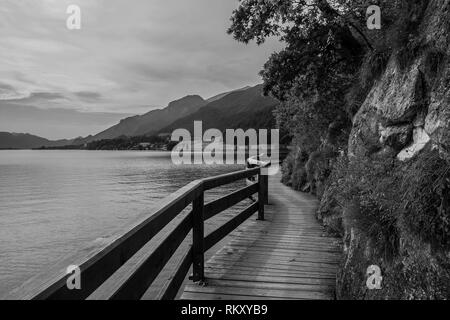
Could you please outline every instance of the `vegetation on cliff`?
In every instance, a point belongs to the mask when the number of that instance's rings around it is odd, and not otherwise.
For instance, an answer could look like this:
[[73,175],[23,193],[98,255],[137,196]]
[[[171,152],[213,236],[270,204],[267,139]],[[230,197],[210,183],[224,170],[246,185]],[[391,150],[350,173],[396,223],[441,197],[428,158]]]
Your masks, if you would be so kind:
[[[293,150],[282,165],[283,182],[296,189],[316,194],[322,200],[318,216],[330,230],[342,236],[344,245],[343,263],[338,279],[338,298],[397,299],[437,299],[450,297],[450,261],[449,257],[450,219],[450,166],[449,162],[450,140],[450,72],[447,67],[450,48],[449,2],[436,0],[354,1],[339,0],[289,1],[267,1],[249,0],[242,3],[233,15],[229,31],[238,40],[244,42],[255,40],[260,44],[269,36],[278,36],[287,45],[283,51],[273,54],[261,73],[264,80],[264,91],[282,101],[275,112],[279,128],[286,130],[292,141]],[[381,266],[384,281],[381,290],[369,290],[366,286],[366,269],[371,265]],[[366,9],[373,4],[380,6],[382,11],[382,29],[369,31],[366,26]]]

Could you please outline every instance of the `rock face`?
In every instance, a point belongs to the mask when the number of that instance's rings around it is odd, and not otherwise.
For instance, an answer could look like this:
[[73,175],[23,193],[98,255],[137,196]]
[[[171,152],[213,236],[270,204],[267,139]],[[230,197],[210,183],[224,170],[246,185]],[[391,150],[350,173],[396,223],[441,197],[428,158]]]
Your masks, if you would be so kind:
[[412,141],[413,137],[421,143],[428,141],[438,148],[447,157],[450,153],[450,67],[448,59],[450,55],[450,48],[449,1],[436,0],[429,3],[419,30],[417,42],[422,44],[423,52],[405,69],[401,69],[398,56],[393,55],[389,61],[384,75],[374,85],[354,119],[353,128],[349,143],[349,155],[354,156],[370,156],[388,146],[404,154],[408,147],[410,152],[422,148],[410,147],[417,141]]
[[406,70],[401,71],[395,57],[391,57],[384,76],[375,84],[354,119],[353,126],[349,142],[349,152],[350,156],[360,157],[369,156],[378,152],[382,152],[385,147],[390,147],[398,153],[412,142],[414,125],[419,122],[428,107],[423,74],[421,70],[422,63],[419,59]]
[[413,137],[413,141],[411,145],[404,149],[399,153],[398,152],[397,158],[402,161],[405,161],[412,158],[412,157],[425,148],[428,143],[430,142],[430,138],[429,136],[423,128],[424,127],[416,127],[418,128],[414,128]]
[[[345,251],[341,271],[338,277],[338,298],[351,299],[435,299],[450,298],[450,250],[441,244],[438,251],[433,243],[420,236],[420,229],[426,229],[442,217],[443,221],[439,226],[447,226],[450,178],[443,178],[438,188],[438,182],[420,183],[435,172],[434,168],[427,167],[425,154],[439,150],[438,158],[444,162],[450,158],[450,0],[429,0],[416,35],[417,49],[412,58],[405,63],[396,51],[390,58],[383,75],[376,81],[354,118],[348,145],[349,163],[377,160],[398,162],[403,174],[421,178],[406,180],[415,182],[395,188],[401,192],[405,189],[413,195],[404,203],[400,196],[393,201],[401,204],[401,208],[407,207],[415,196],[420,199],[413,208],[396,210],[395,224],[391,226],[397,235],[396,239],[390,238],[398,250],[391,262],[379,252],[384,249],[364,232],[358,233],[351,223],[347,223],[349,207],[338,207],[335,195],[342,187],[341,180],[332,181],[323,195],[318,217],[334,231],[335,220],[340,219],[342,230],[337,230],[343,235]],[[367,267],[375,263],[381,264],[385,283],[383,290],[369,291],[365,285]],[[357,213],[362,221],[369,213],[382,214],[382,206],[369,207],[360,204],[361,211]],[[413,211],[420,218],[419,233],[413,233]],[[388,185],[380,194],[383,202],[384,195],[394,191],[394,186]],[[365,188],[366,195],[374,193],[375,186]],[[448,230],[441,233],[433,229],[432,235],[448,235]],[[439,168],[449,167],[448,162]],[[373,179],[375,185],[380,180]]]
[[437,90],[433,93],[428,110],[428,114],[425,120],[425,130],[435,145],[446,155],[450,154],[450,68],[448,68],[443,80]]

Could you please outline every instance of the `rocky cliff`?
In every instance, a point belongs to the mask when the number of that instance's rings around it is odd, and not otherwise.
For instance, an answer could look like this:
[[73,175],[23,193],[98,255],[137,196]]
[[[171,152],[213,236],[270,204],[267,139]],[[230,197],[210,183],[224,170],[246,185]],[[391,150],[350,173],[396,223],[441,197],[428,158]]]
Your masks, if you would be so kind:
[[[340,234],[344,241],[344,254],[341,271],[338,277],[338,298],[349,299],[450,299],[450,164],[450,13],[450,1],[446,0],[421,1],[425,4],[411,17],[417,25],[410,34],[410,38],[401,49],[392,51],[382,74],[374,82],[354,118],[345,155],[331,161],[334,171],[326,183],[318,216],[331,230]],[[381,289],[369,289],[367,269],[372,265],[380,266],[382,279]]]

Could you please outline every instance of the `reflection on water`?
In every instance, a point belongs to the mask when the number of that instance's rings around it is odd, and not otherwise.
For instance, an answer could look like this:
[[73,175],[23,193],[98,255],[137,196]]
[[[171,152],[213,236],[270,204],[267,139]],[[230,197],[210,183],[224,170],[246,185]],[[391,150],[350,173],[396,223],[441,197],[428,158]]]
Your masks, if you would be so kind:
[[[0,296],[14,288],[33,275],[67,255],[81,248],[97,244],[132,221],[150,213],[150,208],[159,200],[195,179],[242,169],[242,166],[205,166],[201,165],[183,166],[176,166],[172,164],[169,153],[160,152],[82,151],[0,151]],[[208,194],[207,199],[224,193],[224,189]]]

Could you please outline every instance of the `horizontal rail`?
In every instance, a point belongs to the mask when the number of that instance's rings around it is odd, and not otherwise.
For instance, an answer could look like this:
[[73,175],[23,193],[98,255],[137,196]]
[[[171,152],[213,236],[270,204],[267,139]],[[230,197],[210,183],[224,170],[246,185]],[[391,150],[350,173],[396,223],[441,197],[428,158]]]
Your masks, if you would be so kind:
[[245,199],[258,192],[259,184],[257,183],[252,184],[252,185],[245,187],[223,197],[213,201],[205,205],[204,210],[204,219],[205,221],[211,218],[225,210],[240,202]]
[[205,239],[205,251],[209,250],[212,247],[240,225],[256,212],[258,211],[258,203],[254,203],[248,207],[244,210],[238,215],[234,217],[219,228],[208,235]]
[[174,275],[168,280],[160,291],[157,297],[157,300],[174,300],[189,270],[192,263],[192,251],[193,253],[192,246],[190,248],[184,255],[178,264],[176,268]]
[[260,167],[256,168],[250,169],[221,175],[204,179],[203,178],[204,189],[205,191],[224,185],[243,179],[244,179],[260,174]]
[[89,297],[90,300],[111,300],[118,299],[123,300],[140,299],[152,283],[183,241],[191,229],[192,223],[192,212],[190,212],[149,256],[145,255],[135,264],[131,268],[127,268],[125,272],[117,272],[97,290],[94,294]]

